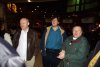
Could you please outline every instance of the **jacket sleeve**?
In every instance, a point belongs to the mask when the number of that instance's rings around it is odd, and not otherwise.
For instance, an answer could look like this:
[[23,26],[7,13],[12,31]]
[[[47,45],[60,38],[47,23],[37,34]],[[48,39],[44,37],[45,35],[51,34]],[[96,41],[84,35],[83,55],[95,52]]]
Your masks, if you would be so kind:
[[68,40],[68,39],[67,37],[64,41],[62,46],[62,50],[64,50],[65,52],[66,48],[66,43]]
[[66,60],[68,58],[69,61],[74,60],[82,60],[80,59],[86,60],[83,58],[86,58],[89,52],[89,46],[88,41],[84,39],[82,42],[82,44],[80,44],[79,49],[75,54],[66,54],[65,56]]
[[43,33],[40,43],[40,46],[41,50],[44,50],[44,46],[45,40],[46,29]]
[[13,56],[15,57],[11,57],[7,60],[7,64],[6,62],[5,66],[10,67],[26,67],[25,64],[25,62],[18,56]]
[[65,31],[63,34],[63,39],[62,50],[65,50],[65,43],[67,39],[67,35]]
[[35,36],[34,41],[34,45],[35,43],[34,47],[35,51],[34,49],[34,56],[37,56],[39,52],[39,48],[38,41],[39,43],[38,33],[36,32],[34,32],[34,38]]
[[67,35],[65,31],[63,34],[63,41],[64,43],[67,37]]
[[16,34],[15,33],[12,41],[13,46],[12,44],[12,46],[16,49],[18,45],[18,43],[19,33],[17,31]]

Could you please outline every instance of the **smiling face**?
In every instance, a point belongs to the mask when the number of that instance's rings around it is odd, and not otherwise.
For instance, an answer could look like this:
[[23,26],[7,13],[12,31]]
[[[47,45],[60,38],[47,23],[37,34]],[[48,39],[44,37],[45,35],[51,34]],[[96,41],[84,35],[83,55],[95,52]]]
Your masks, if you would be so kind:
[[82,30],[80,26],[75,26],[73,29],[73,36],[76,38],[80,37],[82,34]]
[[20,21],[20,26],[22,30],[26,30],[28,28],[29,24],[29,23],[28,19],[24,18],[23,17]]
[[55,19],[52,19],[52,26],[54,27],[58,26],[59,22],[57,18],[53,18]]

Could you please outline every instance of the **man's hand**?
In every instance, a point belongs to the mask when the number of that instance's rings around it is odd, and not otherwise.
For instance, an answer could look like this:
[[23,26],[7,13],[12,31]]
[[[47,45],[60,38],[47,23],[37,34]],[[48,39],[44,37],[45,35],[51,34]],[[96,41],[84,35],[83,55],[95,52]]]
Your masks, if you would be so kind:
[[63,50],[62,50],[57,57],[57,58],[62,59],[64,59],[65,55],[65,51]]

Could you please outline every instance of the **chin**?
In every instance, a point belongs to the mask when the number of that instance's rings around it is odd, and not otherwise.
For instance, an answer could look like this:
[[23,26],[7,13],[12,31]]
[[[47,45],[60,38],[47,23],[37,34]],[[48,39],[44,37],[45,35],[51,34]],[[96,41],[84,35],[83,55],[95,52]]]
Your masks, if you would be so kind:
[[75,36],[73,37],[78,38],[80,36]]
[[23,27],[22,30],[25,30]]
[[58,25],[53,25],[53,27],[56,27]]

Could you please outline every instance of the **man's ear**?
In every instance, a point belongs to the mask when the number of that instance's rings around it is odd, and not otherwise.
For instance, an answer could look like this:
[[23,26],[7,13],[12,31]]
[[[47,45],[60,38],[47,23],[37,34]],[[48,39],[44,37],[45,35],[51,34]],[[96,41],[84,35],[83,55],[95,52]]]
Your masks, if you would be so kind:
[[28,26],[30,24],[28,21]]

